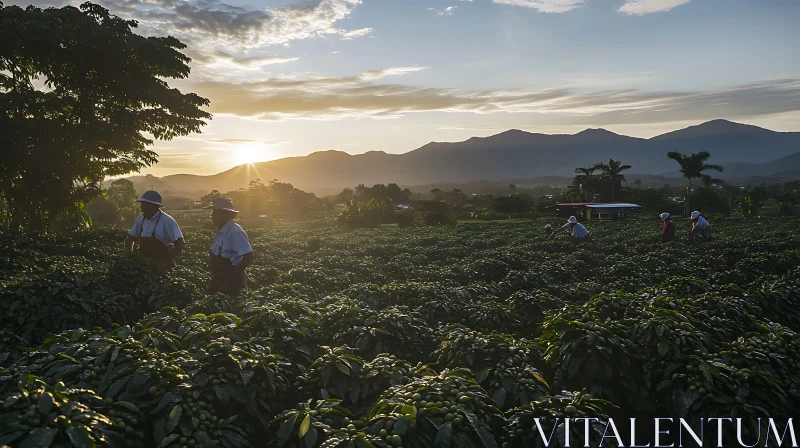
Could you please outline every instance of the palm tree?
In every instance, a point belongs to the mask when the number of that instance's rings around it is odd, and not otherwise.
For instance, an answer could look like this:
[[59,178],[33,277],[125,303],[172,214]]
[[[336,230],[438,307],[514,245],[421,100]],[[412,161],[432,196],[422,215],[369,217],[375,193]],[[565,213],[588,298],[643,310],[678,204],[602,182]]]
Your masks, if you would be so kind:
[[601,171],[600,180],[605,181],[609,181],[611,186],[611,201],[616,201],[615,197],[616,189],[620,186],[622,182],[627,182],[622,172],[633,167],[629,165],[622,165],[622,161],[616,161],[611,158],[607,164],[601,162],[595,165],[595,169],[599,169]]
[[594,189],[597,179],[594,173],[597,168],[595,167],[590,167],[586,168],[575,168],[575,173],[579,174],[574,178],[573,184],[577,186],[582,185],[580,193],[582,197],[582,200],[585,199],[584,195],[586,195]]
[[667,155],[668,158],[676,161],[680,166],[679,170],[687,181],[687,190],[685,200],[685,212],[687,216],[690,211],[689,196],[692,179],[701,179],[706,183],[713,182],[712,176],[704,172],[712,170],[719,172],[723,172],[724,168],[718,165],[706,163],[710,157],[710,152],[702,151],[688,155],[677,152],[668,152]]

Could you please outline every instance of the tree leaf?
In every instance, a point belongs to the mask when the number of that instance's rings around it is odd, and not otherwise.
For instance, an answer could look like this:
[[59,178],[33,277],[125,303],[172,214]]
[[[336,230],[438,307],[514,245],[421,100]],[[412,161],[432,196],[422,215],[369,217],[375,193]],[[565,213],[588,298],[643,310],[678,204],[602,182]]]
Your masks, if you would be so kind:
[[495,402],[496,402],[497,406],[502,408],[504,405],[506,400],[507,394],[506,389],[502,387],[499,387],[495,392],[492,397]]
[[345,364],[338,362],[337,361],[336,366],[340,371],[346,375],[350,376],[350,370]]
[[172,409],[167,420],[166,425],[166,429],[167,433],[170,433],[177,427],[182,415],[182,407],[180,404],[176,404]]
[[53,441],[59,430],[55,428],[34,428],[28,435],[18,446],[20,448],[36,448],[49,447]]
[[314,448],[318,440],[318,432],[316,428],[311,427],[303,439],[303,441],[307,448]]
[[658,344],[658,352],[661,357],[665,356],[669,353],[670,349],[669,344],[663,341]]
[[406,435],[406,433],[410,425],[411,420],[407,415],[403,415],[396,419],[393,429],[393,433],[402,436]]
[[140,412],[137,406],[130,402],[126,401],[119,401],[114,403],[114,406],[116,406],[124,408],[134,413],[135,413],[139,414]]
[[452,440],[453,430],[451,422],[447,422],[440,426],[435,438],[433,446],[435,448],[450,448],[452,444]]
[[310,427],[311,421],[311,416],[307,414],[301,424],[299,428],[299,438],[303,438],[308,431]]
[[48,415],[55,405],[54,398],[50,392],[42,392],[39,397],[37,403],[39,407],[39,412],[44,415]]
[[286,445],[293,431],[296,421],[300,414],[294,414],[283,422],[280,427],[277,436],[277,444],[279,448],[281,448]]
[[175,433],[177,434],[172,434],[163,439],[159,445],[159,448],[161,448],[165,447],[169,445],[180,437],[180,434]]
[[96,446],[95,441],[91,438],[87,429],[82,427],[71,427],[66,430],[69,439],[72,445],[77,448],[92,448]]

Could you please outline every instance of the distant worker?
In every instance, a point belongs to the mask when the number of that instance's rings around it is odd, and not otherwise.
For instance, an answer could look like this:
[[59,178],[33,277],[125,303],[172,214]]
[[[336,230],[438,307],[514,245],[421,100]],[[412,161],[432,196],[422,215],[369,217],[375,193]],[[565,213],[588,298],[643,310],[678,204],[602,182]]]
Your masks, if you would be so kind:
[[545,225],[545,230],[548,231],[552,232],[552,225],[548,223],[548,224]]
[[234,223],[234,218],[239,212],[233,209],[232,199],[224,196],[214,198],[213,205],[204,208],[212,210],[211,218],[213,223],[216,227],[210,251],[210,262],[211,280],[209,292],[214,293],[220,292],[232,295],[244,289],[247,285],[245,270],[253,261],[253,255],[247,234],[238,224]]
[[693,211],[690,218],[692,223],[692,226],[690,234],[690,239],[701,238],[705,239],[706,241],[710,241],[711,237],[711,226],[707,220],[703,217],[699,211]]
[[135,244],[138,240],[138,250],[156,262],[156,268],[159,273],[163,273],[166,268],[174,266],[174,258],[184,249],[184,241],[182,233],[176,221],[170,216],[162,211],[162,196],[156,191],[151,190],[143,193],[141,197],[135,202],[139,202],[142,213],[136,219],[133,226],[126,237],[124,245],[127,252],[133,252]]
[[674,221],[670,217],[670,213],[665,212],[660,215],[660,217],[663,221],[662,232],[661,236],[663,241],[674,241],[676,237],[676,225]]
[[566,224],[565,224],[549,235],[547,239],[553,236],[557,231],[564,230],[569,230],[571,233],[571,238],[572,242],[577,244],[582,241],[591,241],[591,236],[587,229],[582,224],[578,223],[576,216],[571,216]]

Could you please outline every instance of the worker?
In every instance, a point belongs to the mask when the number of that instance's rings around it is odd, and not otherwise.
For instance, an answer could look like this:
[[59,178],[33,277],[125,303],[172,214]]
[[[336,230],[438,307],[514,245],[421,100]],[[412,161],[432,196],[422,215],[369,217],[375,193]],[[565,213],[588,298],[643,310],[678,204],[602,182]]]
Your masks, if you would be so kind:
[[162,211],[162,196],[156,191],[150,190],[143,193],[136,202],[140,203],[141,214],[137,217],[125,240],[124,246],[126,251],[133,252],[135,248],[135,244],[138,239],[138,251],[155,261],[157,272],[163,273],[167,267],[174,267],[174,260],[184,248],[184,241],[182,233],[176,221],[170,216]]
[[692,225],[690,235],[690,239],[701,238],[705,239],[708,242],[711,238],[711,226],[707,220],[702,216],[700,211],[693,211],[690,217]]
[[674,221],[670,217],[670,213],[665,212],[660,215],[663,223],[662,230],[662,241],[674,241],[676,236],[676,225]]
[[239,212],[233,209],[232,199],[224,196],[214,198],[213,205],[204,208],[212,210],[211,218],[215,228],[213,240],[210,251],[210,259],[209,264],[211,273],[210,294],[220,292],[232,295],[247,287],[247,280],[245,269],[253,262],[253,255],[247,234],[240,225],[234,223],[234,218]]
[[565,224],[549,235],[547,239],[553,236],[557,231],[564,230],[569,230],[571,233],[571,238],[572,242],[577,244],[582,241],[587,241],[591,240],[591,236],[587,229],[582,224],[578,223],[576,216],[571,216],[566,224]]

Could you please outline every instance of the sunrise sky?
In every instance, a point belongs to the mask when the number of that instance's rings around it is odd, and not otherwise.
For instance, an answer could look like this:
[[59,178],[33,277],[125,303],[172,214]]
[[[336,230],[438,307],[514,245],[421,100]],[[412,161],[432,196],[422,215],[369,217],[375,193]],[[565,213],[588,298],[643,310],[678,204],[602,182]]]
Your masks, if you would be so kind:
[[[209,98],[214,118],[201,134],[158,143],[159,164],[143,172],[160,175],[182,172],[212,174],[241,163],[308,154],[319,150],[407,152],[431,141],[460,141],[475,136],[488,136],[512,128],[544,133],[574,133],[588,127],[602,127],[620,133],[645,137],[719,117],[780,130],[800,131],[800,0],[319,0],[300,2],[296,0],[100,0],[114,14],[140,21],[140,34],[177,36],[190,46],[187,53],[193,58],[191,78],[170,84]],[[67,4],[48,0],[34,3],[38,6]]]

